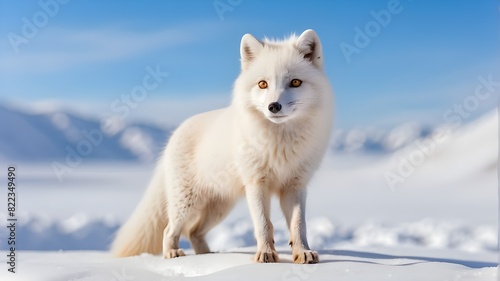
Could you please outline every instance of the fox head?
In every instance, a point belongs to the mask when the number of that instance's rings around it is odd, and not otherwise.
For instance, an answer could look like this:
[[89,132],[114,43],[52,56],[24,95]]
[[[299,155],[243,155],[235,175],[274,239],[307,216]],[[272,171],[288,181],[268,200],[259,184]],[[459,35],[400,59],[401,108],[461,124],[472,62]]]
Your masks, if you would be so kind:
[[235,99],[244,107],[266,118],[273,123],[279,124],[295,119],[312,115],[325,103],[330,103],[328,95],[331,95],[330,86],[323,72],[323,57],[321,43],[316,33],[312,30],[307,30],[298,37],[294,35],[285,41],[258,40],[250,34],[246,34],[242,37],[240,49],[241,61],[241,73],[235,84]]

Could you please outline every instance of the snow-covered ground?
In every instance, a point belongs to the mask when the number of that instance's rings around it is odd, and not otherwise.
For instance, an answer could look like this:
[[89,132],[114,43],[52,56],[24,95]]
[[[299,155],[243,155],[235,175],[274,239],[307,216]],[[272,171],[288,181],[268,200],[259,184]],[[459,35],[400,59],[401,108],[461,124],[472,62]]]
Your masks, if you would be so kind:
[[[186,277],[211,280],[227,279],[254,280],[459,280],[497,280],[498,194],[497,162],[498,158],[498,120],[496,114],[490,114],[444,137],[431,139],[432,135],[392,154],[329,153],[310,186],[308,201],[308,234],[311,246],[320,252],[321,264],[301,266],[289,264],[288,233],[277,202],[273,202],[272,219],[275,225],[275,240],[280,249],[282,263],[265,265],[251,263],[254,244],[250,217],[243,199],[227,219],[210,233],[208,238],[211,249],[220,253],[167,260],[148,255],[122,259],[113,259],[105,252],[115,231],[131,212],[141,197],[152,173],[153,165],[135,162],[101,162],[85,161],[65,176],[62,182],[58,180],[49,163],[15,163],[17,168],[18,192],[18,273],[12,274],[0,269],[0,280],[180,280]],[[0,239],[2,250],[6,250],[6,206],[0,209]],[[6,252],[1,252],[1,262],[5,264]],[[190,245],[184,240],[181,244],[186,249]]]
[[[125,281],[143,280],[156,281],[179,280],[334,280],[402,280],[406,281],[417,280],[494,280],[498,277],[495,262],[476,262],[450,258],[446,258],[447,253],[433,250],[421,252],[416,249],[403,249],[396,254],[372,250],[320,250],[321,263],[310,265],[298,265],[291,263],[291,253],[281,254],[281,262],[277,264],[258,264],[251,262],[255,248],[239,248],[226,253],[187,256],[169,260],[165,260],[160,257],[146,254],[139,256],[121,259],[110,258],[108,254],[103,252],[23,252],[20,257],[22,261],[18,273],[10,275],[4,271],[0,273],[2,280],[42,281],[51,280],[66,280]],[[478,256],[468,255],[464,258],[471,260],[482,259]],[[409,255],[400,253],[403,251],[414,253]],[[430,253],[434,257],[427,257]]]

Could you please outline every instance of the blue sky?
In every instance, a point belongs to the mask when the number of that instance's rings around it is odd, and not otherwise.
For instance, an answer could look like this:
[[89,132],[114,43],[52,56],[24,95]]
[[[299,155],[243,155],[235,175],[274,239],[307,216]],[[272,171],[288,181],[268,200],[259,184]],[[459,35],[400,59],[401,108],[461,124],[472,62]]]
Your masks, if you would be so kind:
[[[175,123],[194,113],[223,106],[229,102],[232,84],[239,71],[239,45],[242,34],[251,33],[260,39],[264,36],[278,38],[310,28],[315,29],[322,40],[326,69],[336,94],[337,126],[342,128],[391,126],[402,122],[443,123],[443,113],[473,94],[478,84],[478,77],[491,75],[493,81],[500,81],[500,24],[499,3],[493,0],[471,1],[456,0],[444,1],[419,0],[255,1],[246,0],[188,1],[88,1],[72,0],[12,1],[0,0],[0,102],[46,106],[57,104],[93,114],[106,114],[112,102],[138,85],[147,73],[146,67],[157,67],[170,74],[134,110],[132,117],[160,123]],[[372,27],[370,41],[347,59],[340,46],[347,44],[355,47],[356,28],[365,30]],[[500,95],[500,87],[496,87],[496,92],[473,110],[470,119],[494,108]],[[385,10],[392,15],[387,24],[375,26],[373,14]],[[25,20],[36,27],[37,31],[26,33]],[[189,101],[190,108],[183,107]]]

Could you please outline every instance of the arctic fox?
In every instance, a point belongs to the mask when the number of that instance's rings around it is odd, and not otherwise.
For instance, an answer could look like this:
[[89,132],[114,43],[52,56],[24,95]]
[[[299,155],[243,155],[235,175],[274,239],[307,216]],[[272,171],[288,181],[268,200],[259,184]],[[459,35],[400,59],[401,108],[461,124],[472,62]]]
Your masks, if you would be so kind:
[[210,253],[205,237],[207,232],[224,219],[239,198],[246,196],[254,226],[257,245],[256,262],[278,262],[278,257],[273,240],[273,226],[270,220],[270,199],[273,194],[277,195],[289,228],[293,262],[298,263],[318,263],[318,254],[310,249],[306,237],[305,209],[306,199],[306,186],[320,163],[327,147],[330,134],[333,115],[333,92],[323,70],[322,44],[314,30],[307,30],[298,37],[294,35],[284,41],[258,40],[248,33],[242,37],[240,49],[241,61],[241,72],[234,85],[232,104],[226,108],[195,115],[183,123],[172,135],[158,163],[152,180],[142,200],[132,215],[119,231],[112,246],[112,254],[119,257],[137,255],[144,252],[156,254],[161,253],[166,259],[185,255],[179,247],[180,234],[189,239],[196,254]]

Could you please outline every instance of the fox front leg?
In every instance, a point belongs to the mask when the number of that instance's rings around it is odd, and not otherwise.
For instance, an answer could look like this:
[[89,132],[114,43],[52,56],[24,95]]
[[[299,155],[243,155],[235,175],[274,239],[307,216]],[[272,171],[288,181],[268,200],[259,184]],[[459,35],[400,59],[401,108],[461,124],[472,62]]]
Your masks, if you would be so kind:
[[255,235],[257,242],[257,252],[255,256],[254,261],[263,263],[278,262],[278,255],[274,247],[273,230],[273,226],[270,220],[270,202],[271,196],[270,192],[258,185],[248,185],[246,188],[246,195],[248,204],[253,222]]
[[307,240],[306,233],[305,211],[306,191],[304,188],[298,188],[292,186],[283,190],[280,195],[280,204],[287,221],[290,232],[290,245],[292,249],[292,257],[294,263],[305,264],[311,264],[318,263],[319,261],[318,253],[314,251],[310,250]]

